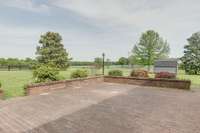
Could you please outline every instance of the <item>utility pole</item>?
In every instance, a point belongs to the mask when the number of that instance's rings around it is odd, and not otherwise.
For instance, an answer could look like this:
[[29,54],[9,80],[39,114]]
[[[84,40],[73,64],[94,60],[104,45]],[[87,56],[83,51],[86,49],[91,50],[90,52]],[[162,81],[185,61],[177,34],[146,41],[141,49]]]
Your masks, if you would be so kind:
[[105,64],[105,53],[102,54],[103,58],[102,69],[102,73],[104,76],[105,66],[104,68]]

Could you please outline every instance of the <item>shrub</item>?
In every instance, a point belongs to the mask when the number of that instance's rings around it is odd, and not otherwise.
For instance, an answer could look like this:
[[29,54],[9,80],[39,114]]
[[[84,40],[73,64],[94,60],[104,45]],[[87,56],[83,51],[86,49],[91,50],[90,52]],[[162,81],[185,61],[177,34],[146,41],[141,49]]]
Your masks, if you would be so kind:
[[0,81],[0,89],[2,85]]
[[83,78],[88,76],[88,72],[85,70],[77,70],[71,73],[71,78]]
[[40,66],[33,71],[33,76],[35,80],[35,82],[43,82],[54,81],[59,80],[59,72],[57,68],[50,65],[42,65]]
[[133,70],[130,75],[132,77],[138,77],[145,78],[149,77],[148,72],[149,71],[143,70]]
[[120,70],[112,70],[110,71],[109,71],[108,75],[111,76],[123,76],[123,72]]
[[176,75],[172,73],[166,72],[158,72],[160,73],[156,73],[155,78],[161,78],[172,79],[176,78]]

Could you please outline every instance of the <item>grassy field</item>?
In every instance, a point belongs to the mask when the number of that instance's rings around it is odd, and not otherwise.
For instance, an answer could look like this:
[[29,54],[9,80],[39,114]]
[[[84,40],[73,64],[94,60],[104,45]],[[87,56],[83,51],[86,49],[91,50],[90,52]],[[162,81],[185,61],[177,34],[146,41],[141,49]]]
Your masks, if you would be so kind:
[[[22,96],[24,95],[24,85],[29,83],[33,82],[32,73],[31,71],[0,71],[0,82],[2,83],[2,87],[5,93],[5,99],[13,97]],[[185,71],[179,71],[178,78],[181,79],[188,79],[192,81],[192,85],[196,86],[200,86],[200,76],[198,75],[187,75],[183,72]],[[71,72],[77,69],[81,69],[79,68],[75,68],[71,67],[66,71],[61,71],[60,74],[64,79],[69,79],[70,77]],[[124,75],[124,76],[128,76],[131,70],[132,69],[124,68],[117,68],[109,67],[111,68],[106,68],[105,73],[105,74],[109,73],[107,72],[114,69],[122,70]],[[96,74],[100,74],[101,72],[100,70],[98,71],[93,70],[85,68],[80,68],[83,69],[87,69],[90,75]]]
[[[4,91],[5,100],[6,99],[13,97],[22,96],[24,95],[24,85],[29,84],[27,83],[32,83],[34,81],[32,75],[32,71],[28,71],[29,70],[25,71],[0,71],[0,81],[2,85],[2,88]],[[72,72],[78,68],[70,68],[66,71],[62,71],[60,72],[60,76],[61,76],[65,79],[69,79],[70,77],[71,72]],[[89,70],[87,69],[90,75],[92,74],[91,70]],[[82,68],[80,69],[84,69],[86,68]],[[99,72],[94,72],[97,73]]]
[[179,79],[187,79],[192,81],[192,85],[200,86],[200,75],[186,75],[184,71],[182,70],[180,70],[178,76]]

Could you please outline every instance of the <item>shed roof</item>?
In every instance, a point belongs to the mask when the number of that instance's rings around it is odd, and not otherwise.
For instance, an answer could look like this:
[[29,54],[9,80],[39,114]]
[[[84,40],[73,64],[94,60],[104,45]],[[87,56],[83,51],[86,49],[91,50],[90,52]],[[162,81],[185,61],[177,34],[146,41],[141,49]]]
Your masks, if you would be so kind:
[[178,63],[178,60],[177,59],[173,59],[169,58],[171,59],[167,59],[159,60],[155,61],[155,67],[177,67]]

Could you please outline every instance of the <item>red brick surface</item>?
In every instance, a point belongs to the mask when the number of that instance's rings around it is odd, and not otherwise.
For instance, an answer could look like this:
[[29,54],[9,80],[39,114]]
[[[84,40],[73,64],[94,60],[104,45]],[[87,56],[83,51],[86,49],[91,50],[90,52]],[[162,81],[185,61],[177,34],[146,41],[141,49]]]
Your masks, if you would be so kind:
[[200,133],[200,89],[188,91],[177,89],[172,89],[144,86],[139,86],[124,84],[107,83],[103,82],[104,83],[92,84],[78,88],[70,88],[52,92],[45,95],[38,95],[16,98],[0,102],[0,133]]

